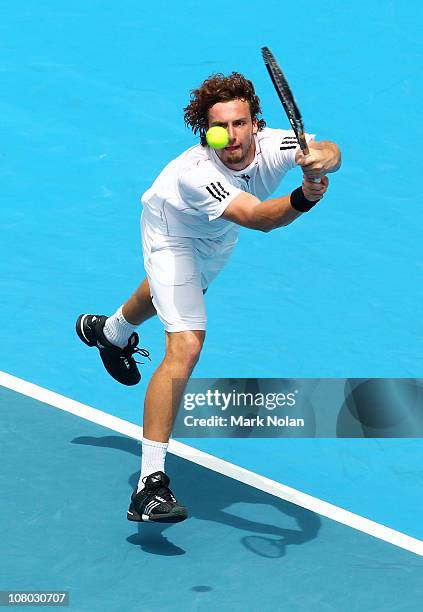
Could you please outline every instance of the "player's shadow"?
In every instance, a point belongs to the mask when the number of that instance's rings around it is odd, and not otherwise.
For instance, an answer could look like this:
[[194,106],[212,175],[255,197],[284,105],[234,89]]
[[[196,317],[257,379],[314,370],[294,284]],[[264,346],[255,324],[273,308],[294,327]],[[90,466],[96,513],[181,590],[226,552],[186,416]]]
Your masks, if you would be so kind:
[[[171,486],[180,501],[188,507],[189,517],[201,520],[218,522],[231,527],[259,535],[250,535],[240,539],[246,549],[255,554],[271,558],[283,556],[290,545],[300,545],[316,538],[321,525],[320,517],[313,512],[193,463],[182,459],[172,454],[168,454],[166,460],[166,471],[171,475]],[[127,538],[128,542],[139,546],[145,551],[160,555],[172,555],[185,554],[184,550],[171,543],[163,534],[172,524],[154,523],[132,523],[139,528],[136,533]],[[293,518],[298,528],[288,529],[257,520],[253,520],[234,515],[227,511],[234,504],[256,504],[271,505],[283,514]],[[132,454],[139,459],[141,451],[140,443],[135,440],[117,435],[98,437],[77,437],[71,443],[117,449]],[[135,473],[128,479],[132,492],[138,481],[139,473]]]

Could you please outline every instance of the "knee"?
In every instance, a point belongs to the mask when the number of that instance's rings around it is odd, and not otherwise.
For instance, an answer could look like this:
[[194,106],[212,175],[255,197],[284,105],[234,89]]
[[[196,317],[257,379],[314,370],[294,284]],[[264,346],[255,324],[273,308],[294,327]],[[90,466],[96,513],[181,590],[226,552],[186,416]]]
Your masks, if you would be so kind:
[[202,337],[196,334],[190,334],[182,341],[180,348],[179,355],[185,363],[189,368],[193,368],[199,359],[203,344],[204,340],[204,336]]
[[205,333],[203,332],[196,331],[194,332],[180,332],[169,344],[168,350],[167,352],[170,357],[185,365],[187,369],[192,369],[198,361],[204,341]]

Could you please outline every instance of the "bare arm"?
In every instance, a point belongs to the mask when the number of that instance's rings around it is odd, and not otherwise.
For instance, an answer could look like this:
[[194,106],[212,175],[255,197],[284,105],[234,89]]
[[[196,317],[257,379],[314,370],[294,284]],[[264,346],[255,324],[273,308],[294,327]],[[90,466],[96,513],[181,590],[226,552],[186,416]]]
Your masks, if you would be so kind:
[[[286,226],[303,214],[292,207],[290,195],[270,199],[262,202],[256,197],[247,193],[241,193],[228,205],[222,216],[242,226],[261,231],[267,232],[282,226]],[[319,200],[327,190],[328,180],[325,176],[320,183],[313,183],[304,177],[302,189],[305,197],[311,201]]]

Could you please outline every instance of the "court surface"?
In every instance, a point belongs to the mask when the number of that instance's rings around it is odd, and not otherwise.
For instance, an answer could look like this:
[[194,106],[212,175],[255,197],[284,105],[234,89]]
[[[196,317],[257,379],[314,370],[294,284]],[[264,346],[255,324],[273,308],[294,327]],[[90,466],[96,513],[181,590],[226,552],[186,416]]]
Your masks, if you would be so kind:
[[[422,265],[420,189],[421,92],[420,3],[391,1],[376,5],[298,2],[291,6],[277,2],[200,5],[196,3],[76,2],[65,6],[52,2],[0,5],[1,135],[2,230],[0,268],[0,301],[3,324],[0,364],[3,547],[0,590],[68,589],[74,610],[256,610],[417,610],[421,599],[423,446],[420,439],[182,440],[171,447],[167,468],[178,496],[190,507],[190,520],[167,528],[127,523],[125,513],[139,467],[139,440],[144,391],[163,353],[163,335],[159,321],[148,321],[139,332],[152,357],[137,388],[123,388],[106,375],[96,354],[77,341],[73,323],[80,312],[113,313],[144,276],[139,237],[140,196],[167,162],[197,141],[183,125],[182,112],[190,91],[212,72],[240,71],[253,80],[269,127],[288,127],[261,60],[260,46],[269,45],[283,66],[299,102],[308,131],[339,144],[343,152],[343,169],[333,177],[325,201],[291,226],[265,235],[243,229],[234,257],[207,293],[208,329],[204,350],[194,375],[200,377],[420,377],[422,372]],[[293,171],[277,192],[285,194],[300,183],[300,172]]]

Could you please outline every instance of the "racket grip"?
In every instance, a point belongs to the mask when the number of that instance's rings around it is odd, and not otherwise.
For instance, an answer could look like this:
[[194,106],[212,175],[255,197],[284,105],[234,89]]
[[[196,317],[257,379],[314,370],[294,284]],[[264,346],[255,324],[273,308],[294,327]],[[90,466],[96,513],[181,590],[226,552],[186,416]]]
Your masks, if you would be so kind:
[[[304,155],[306,156],[309,155],[309,149],[304,135],[301,135],[300,138],[300,146]],[[317,178],[313,179],[309,179],[313,182],[318,183],[322,182],[321,181],[321,179]]]
[[[304,155],[306,156],[309,155],[309,149],[305,137],[303,133],[300,137],[300,146]],[[321,182],[321,179],[317,178],[313,178],[315,179],[310,179],[312,182],[319,183]]]

